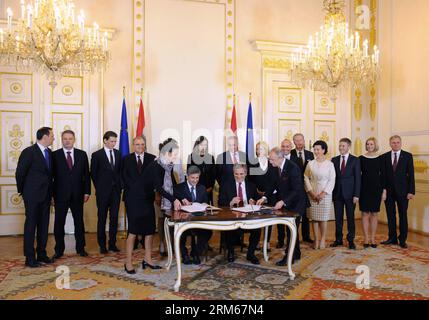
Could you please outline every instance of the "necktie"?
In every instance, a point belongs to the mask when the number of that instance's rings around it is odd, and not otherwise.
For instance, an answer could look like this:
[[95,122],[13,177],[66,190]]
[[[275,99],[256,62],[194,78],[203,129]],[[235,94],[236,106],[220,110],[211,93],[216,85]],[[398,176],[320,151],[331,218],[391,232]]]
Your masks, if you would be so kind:
[[47,166],[47,167],[50,171],[50,162],[49,151],[47,147],[44,151],[45,162]]
[[304,160],[302,156],[302,151],[300,151],[298,155],[298,157],[302,166],[304,166]]
[[114,170],[115,167],[113,154],[113,150],[110,150],[110,164],[113,170]]
[[233,156],[233,164],[238,164],[237,157],[236,158],[236,153],[234,153]]
[[191,189],[192,202],[196,202],[195,188],[193,185]]
[[394,159],[393,166],[393,170],[395,173],[397,168],[398,162],[397,153],[394,153]]
[[341,172],[342,176],[343,175],[345,174],[346,166],[345,156],[342,156]]
[[239,183],[238,192],[238,197],[242,200],[243,200],[243,196],[242,183]]
[[73,168],[73,161],[71,156],[71,152],[69,150],[67,153],[67,163],[69,170],[72,170]]
[[278,169],[278,173],[280,179],[282,172],[282,168],[280,167]]
[[136,156],[138,157],[137,165],[139,174],[141,174],[142,170],[143,163],[142,162],[141,157],[140,155]]

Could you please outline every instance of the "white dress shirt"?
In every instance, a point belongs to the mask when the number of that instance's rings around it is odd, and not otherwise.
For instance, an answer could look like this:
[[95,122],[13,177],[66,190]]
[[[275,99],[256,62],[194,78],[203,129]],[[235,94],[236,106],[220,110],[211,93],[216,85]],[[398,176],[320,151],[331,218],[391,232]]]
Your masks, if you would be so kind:
[[74,159],[74,148],[73,148],[69,150],[68,150],[64,148],[63,149],[65,156],[65,157],[67,161],[68,153],[69,151],[70,153],[70,155],[72,159],[72,164],[73,166],[75,162]]
[[345,159],[345,165],[347,165],[349,156],[350,156],[350,153],[348,153],[344,155],[340,155],[341,159],[340,157],[340,168],[342,168],[342,164]]
[[144,161],[144,153],[143,153],[139,155],[136,153],[135,152],[136,160],[138,163],[139,157],[140,157],[142,164]]
[[262,170],[265,172],[266,171],[268,167],[268,163],[269,161],[267,157],[258,157],[258,161],[261,169]]
[[113,165],[117,164],[116,163],[115,154],[114,149],[109,149],[105,147],[104,148],[105,152],[107,156],[107,157],[110,164],[110,151],[112,151],[113,159]]
[[285,159],[290,160],[291,160],[291,153],[287,154],[289,155],[285,155]]
[[[248,204],[248,200],[247,197],[245,181],[244,180],[241,184],[242,193],[243,195],[243,199],[242,199],[244,204]],[[239,184],[236,180],[236,186],[237,194],[237,198],[239,195]]]
[[391,157],[392,165],[394,164],[395,152],[397,155],[397,160],[399,163],[400,153],[401,155],[401,150],[397,151],[398,152],[392,151],[391,153]]

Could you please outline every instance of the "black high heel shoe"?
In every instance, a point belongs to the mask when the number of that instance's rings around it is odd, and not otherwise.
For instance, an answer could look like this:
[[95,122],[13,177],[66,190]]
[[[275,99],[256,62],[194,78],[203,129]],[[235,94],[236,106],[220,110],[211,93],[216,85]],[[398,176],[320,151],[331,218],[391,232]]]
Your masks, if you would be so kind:
[[159,266],[155,266],[148,263],[143,260],[142,263],[142,268],[145,269],[147,268],[145,267],[148,267],[153,270],[159,270],[163,268]]
[[370,244],[365,244],[363,245],[364,249],[366,249],[370,247]]
[[124,264],[124,268],[127,274],[136,274],[136,273],[135,269],[132,270],[128,270],[126,266],[126,264]]

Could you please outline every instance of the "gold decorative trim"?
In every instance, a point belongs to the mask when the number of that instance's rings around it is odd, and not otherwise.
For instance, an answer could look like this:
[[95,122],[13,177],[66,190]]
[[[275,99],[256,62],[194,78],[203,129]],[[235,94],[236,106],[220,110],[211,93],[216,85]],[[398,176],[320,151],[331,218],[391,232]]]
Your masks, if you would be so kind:
[[[314,91],[314,115],[336,115],[337,113],[337,105],[335,101],[333,108],[334,106],[333,112],[316,112],[316,93],[319,92],[324,93],[320,91]],[[326,97],[328,103],[331,103],[331,99],[330,101],[329,97]]]
[[[81,121],[81,133],[80,131],[81,139],[81,146],[79,146],[83,149],[85,149],[84,146],[84,113],[80,112],[52,112],[51,115],[51,124],[53,129],[54,127],[54,115],[80,115]],[[62,132],[61,130],[60,132]]]
[[[291,87],[279,87],[277,88],[278,92],[278,113],[281,114],[301,114],[303,109],[303,93],[301,88]],[[281,111],[280,108],[280,101],[281,97],[280,96],[280,92],[281,90],[285,90],[298,91],[299,93],[299,106],[300,110],[298,111]]]
[[319,140],[320,139],[324,141],[329,145],[329,140],[325,140],[323,136],[321,137],[317,137],[316,132],[316,127],[318,123],[329,123],[333,124],[333,129],[334,137],[332,137],[333,141],[332,142],[332,147],[331,149],[329,148],[327,156],[329,158],[332,156],[330,155],[336,154],[337,150],[336,145],[337,141],[337,121],[335,120],[314,120],[314,129],[313,134],[315,141]]
[[274,69],[291,70],[292,68],[292,62],[289,60],[291,59],[281,58],[280,58],[267,57],[263,58],[263,64],[262,62],[263,68]]
[[[24,212],[14,213],[5,213],[1,212],[3,203],[2,202],[1,192],[2,187],[15,187],[16,189],[16,184],[0,184],[0,216],[21,216],[25,215],[25,210],[24,208]],[[20,203],[23,203],[23,200],[21,196],[17,193],[13,195],[20,198]]]
[[[55,102],[54,99],[54,90],[57,89],[59,90],[59,86],[55,87],[56,88],[51,88],[51,104],[54,105],[74,106],[83,106],[84,102],[84,77],[80,76],[65,76],[62,78],[78,79],[82,80],[80,82],[81,86],[80,88],[81,90],[80,103],[63,103]],[[67,85],[63,87],[60,89],[63,90]],[[61,84],[60,82],[59,85]]]
[[298,132],[291,132],[291,130],[289,131],[287,136],[285,137],[280,137],[280,124],[282,121],[286,121],[295,122],[299,124],[299,132],[302,132],[302,121],[301,119],[285,118],[280,118],[276,120],[278,121],[277,128],[277,138],[278,144],[282,143],[280,142],[287,138],[288,139],[292,142],[293,136],[296,133]]
[[[34,80],[34,77],[32,73],[27,73],[7,72],[0,72],[0,103],[20,104],[33,104]],[[4,74],[13,75],[30,76],[31,80],[31,97],[29,102],[27,101],[12,101],[2,100],[3,95],[2,88],[2,82],[3,80],[1,76]]]
[[424,174],[428,172],[429,170],[429,165],[426,161],[422,160],[414,160],[414,164],[415,170],[417,173]]
[[354,152],[356,156],[358,156],[362,155],[362,141],[359,137],[355,139],[354,148]]
[[362,117],[362,113],[363,107],[361,100],[362,95],[362,91],[360,89],[356,89],[355,92],[355,97],[356,99],[354,105],[354,114],[356,121],[361,121]]
[[[31,116],[31,122],[30,127],[31,125],[31,131],[30,135],[32,138],[34,128],[33,127],[33,120],[34,122],[33,115],[33,111],[7,110],[2,109],[4,110],[0,110],[0,125],[2,122],[2,117],[3,113],[17,113],[17,114],[21,113],[30,114]],[[7,178],[16,177],[13,175],[3,175],[2,168],[2,158],[0,155],[0,175],[1,178]],[[2,132],[0,132],[0,154],[3,154],[2,145],[3,139]],[[31,145],[33,140],[34,139],[31,139]],[[29,146],[24,146],[25,148]]]

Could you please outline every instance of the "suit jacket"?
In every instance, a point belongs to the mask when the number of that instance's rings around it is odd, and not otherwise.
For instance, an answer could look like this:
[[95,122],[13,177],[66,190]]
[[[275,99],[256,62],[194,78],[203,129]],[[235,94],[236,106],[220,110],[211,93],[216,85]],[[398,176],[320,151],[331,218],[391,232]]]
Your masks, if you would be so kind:
[[390,194],[395,193],[397,196],[405,199],[409,193],[415,195],[415,179],[414,164],[413,155],[410,153],[402,150],[399,157],[396,172],[393,171],[393,166],[391,158],[391,152],[385,153],[382,157],[382,183],[383,189],[386,189],[387,193]]
[[[185,199],[189,201],[192,202],[192,196],[187,182],[182,182],[184,183],[179,184],[174,187],[174,192],[175,198],[179,199],[181,202],[184,198]],[[206,188],[204,185],[198,184],[196,187],[195,191],[196,195],[196,201],[194,202],[201,203],[208,203],[208,198],[206,190]]]
[[305,160],[305,164],[303,165],[298,156],[298,152],[296,149],[292,149],[294,150],[291,150],[291,161],[295,162],[300,168],[302,172],[303,177],[304,175],[304,173],[307,166],[310,161],[314,160],[314,155],[311,151],[305,150],[304,151]]
[[44,156],[37,144],[34,145],[24,149],[19,158],[15,176],[16,180],[18,193],[23,196],[25,201],[30,201],[41,202],[51,198],[52,196],[53,179],[52,170],[52,151],[49,149],[50,168],[47,167]]
[[63,147],[53,153],[54,184],[54,197],[55,201],[66,201],[72,198],[74,201],[83,202],[83,198],[85,194],[90,195],[91,193],[91,181],[89,171],[89,167],[88,158],[86,152],[75,148],[74,151],[74,162],[72,170],[69,169]]
[[266,170],[262,170],[259,162],[255,164],[248,164],[248,180],[255,184],[259,192],[265,192],[274,182],[276,178],[275,173],[277,172],[275,168],[268,161],[268,166]]
[[152,154],[145,152],[143,158],[143,163],[141,173],[138,171],[136,155],[137,154],[133,153],[125,157],[122,161],[121,175],[124,189],[123,198],[125,202],[129,197],[134,198],[138,196],[139,192],[138,188],[142,186],[138,184],[138,180],[142,179],[144,172],[149,165],[154,161],[156,157]]
[[213,156],[208,153],[204,158],[197,155],[192,154],[188,156],[187,168],[193,165],[198,167],[201,171],[200,184],[204,185],[207,188],[213,188],[215,184],[216,180],[216,169],[215,160]]
[[103,147],[103,149],[97,151],[92,154],[91,163],[91,177],[95,187],[96,191],[96,195],[102,197],[109,197],[113,189],[120,193],[122,189],[121,180],[121,156],[119,151],[115,149],[113,151],[115,159],[115,165],[113,170],[112,167]]
[[[221,189],[219,197],[219,206],[228,207],[230,206],[230,203],[232,199],[238,196],[237,193],[236,183],[235,179],[230,179],[232,180],[225,181]],[[260,199],[260,197],[257,192],[256,186],[254,184],[247,180],[245,180],[246,195],[248,200],[252,199],[256,201]]]
[[[279,201],[284,201],[286,210],[301,214],[305,214],[305,193],[300,168],[293,162],[286,159],[280,177],[278,173],[274,182],[267,190],[266,197],[272,202],[269,202],[273,205]],[[278,172],[278,167],[273,169]]]
[[[229,151],[219,154],[216,160],[216,179],[220,187],[225,182],[228,180],[234,180],[233,169],[234,163],[232,159]],[[243,151],[238,151],[240,163],[245,164],[246,164],[246,155]]]
[[336,173],[336,182],[335,187],[333,193],[333,200],[337,200],[341,198],[348,200],[353,199],[353,197],[360,198],[361,182],[361,172],[360,159],[350,154],[348,160],[346,164],[345,174],[343,176],[341,173],[341,156],[334,157],[332,161],[334,165]]

